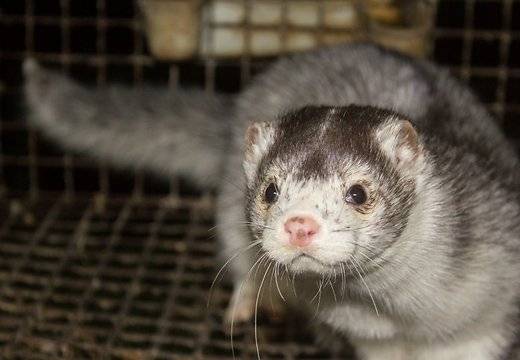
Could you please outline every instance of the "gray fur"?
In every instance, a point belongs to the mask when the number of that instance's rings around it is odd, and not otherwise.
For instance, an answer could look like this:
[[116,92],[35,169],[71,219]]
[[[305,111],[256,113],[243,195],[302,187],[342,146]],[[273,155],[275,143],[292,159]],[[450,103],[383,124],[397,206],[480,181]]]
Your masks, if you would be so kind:
[[[203,185],[217,185],[219,189],[217,218],[221,241],[228,256],[250,244],[253,236],[263,240],[263,231],[257,227],[245,228],[242,223],[248,219],[264,224],[283,215],[262,207],[259,197],[268,176],[293,164],[296,171],[283,174],[300,186],[304,177],[320,171],[295,166],[313,151],[300,140],[296,119],[286,123],[297,126],[280,136],[284,117],[302,117],[309,129],[308,144],[313,145],[312,133],[330,134],[320,139],[320,148],[326,154],[337,150],[337,133],[319,129],[328,121],[327,112],[339,111],[337,127],[363,114],[341,113],[350,104],[369,105],[367,116],[381,108],[390,110],[371,124],[351,123],[358,137],[370,139],[374,157],[362,157],[368,151],[362,151],[356,166],[365,166],[386,190],[385,224],[371,223],[371,233],[358,231],[360,237],[372,236],[376,244],[383,244],[385,257],[393,261],[380,263],[381,269],[371,269],[364,278],[372,293],[353,274],[333,284],[343,296],[340,300],[325,296],[315,319],[340,336],[349,337],[363,359],[478,359],[495,360],[506,357],[517,331],[520,271],[519,256],[520,248],[518,158],[488,113],[471,92],[446,72],[427,62],[418,62],[371,45],[358,44],[335,47],[282,59],[253,81],[247,89],[230,103],[201,94],[170,93],[151,89],[139,93],[123,88],[89,91],[61,76],[47,72],[30,63],[26,66],[27,96],[33,124],[66,147],[111,160],[116,165],[149,168],[167,176],[177,172],[191,176]],[[423,155],[422,168],[407,176],[391,161],[374,135],[394,116],[408,118],[417,132]],[[265,140],[268,148],[247,182],[243,174],[244,133],[252,122],[271,122],[276,136]],[[257,287],[253,282],[245,282],[240,295],[233,296],[238,320],[248,319]],[[249,251],[232,262],[232,271],[237,288],[256,259],[255,251]],[[337,214],[334,199],[316,203],[316,209],[331,219]],[[303,288],[314,286],[315,275],[303,273],[296,278]],[[329,106],[307,114],[295,110],[310,105]],[[381,312],[374,315],[371,297]],[[298,306],[305,307],[305,290]],[[344,158],[354,159],[345,147]],[[329,172],[331,163],[325,158],[324,162]],[[407,211],[395,212],[400,206]]]
[[118,166],[139,168],[152,171],[164,176],[171,176],[175,174],[188,175],[200,185],[215,187],[223,167],[221,154],[226,151],[229,134],[229,116],[226,112],[229,100],[224,96],[217,97],[200,91],[175,92],[153,87],[133,88],[117,86],[89,89],[58,73],[43,69],[32,60],[27,60],[24,65],[26,79],[25,90],[31,123],[44,131],[46,135],[69,148],[107,160]]

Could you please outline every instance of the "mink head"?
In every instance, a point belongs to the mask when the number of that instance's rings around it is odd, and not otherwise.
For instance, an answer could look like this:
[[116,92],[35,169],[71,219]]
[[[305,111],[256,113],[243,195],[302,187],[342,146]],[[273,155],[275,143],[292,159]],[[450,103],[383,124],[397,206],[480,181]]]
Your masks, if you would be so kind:
[[421,141],[413,125],[405,117],[390,111],[364,106],[330,107],[304,107],[272,122],[254,122],[246,131],[244,167],[248,194],[246,215],[250,224],[251,232],[271,259],[294,272],[334,273],[342,267],[357,263],[365,264],[365,269],[398,240],[407,225],[409,215],[416,201],[417,183],[423,169],[424,159]]

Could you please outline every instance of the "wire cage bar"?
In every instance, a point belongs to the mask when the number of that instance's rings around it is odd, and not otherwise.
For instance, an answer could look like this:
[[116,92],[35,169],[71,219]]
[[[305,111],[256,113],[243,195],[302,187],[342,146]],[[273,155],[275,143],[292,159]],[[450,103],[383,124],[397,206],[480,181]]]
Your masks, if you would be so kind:
[[[23,108],[21,63],[28,55],[94,86],[116,81],[137,87],[150,82],[174,88],[199,87],[209,91],[236,93],[274,59],[243,56],[233,59],[199,58],[171,63],[156,60],[149,54],[137,5],[133,0],[4,0],[0,6],[0,218],[0,357],[18,359],[97,358],[112,359],[164,359],[168,358],[233,359],[229,336],[221,324],[232,288],[224,281],[217,284],[208,308],[206,304],[209,288],[218,268],[218,248],[209,229],[213,225],[214,195],[195,189],[181,179],[160,180],[148,174],[117,170],[79,154],[65,153],[28,126]],[[488,107],[511,140],[518,146],[520,138],[520,0],[438,0],[435,25],[433,58],[469,84]],[[259,327],[261,357],[287,359],[348,358],[353,354],[332,354],[314,345],[311,335],[293,322],[261,319]],[[241,359],[256,358],[253,325],[247,324],[235,330],[235,356]]]

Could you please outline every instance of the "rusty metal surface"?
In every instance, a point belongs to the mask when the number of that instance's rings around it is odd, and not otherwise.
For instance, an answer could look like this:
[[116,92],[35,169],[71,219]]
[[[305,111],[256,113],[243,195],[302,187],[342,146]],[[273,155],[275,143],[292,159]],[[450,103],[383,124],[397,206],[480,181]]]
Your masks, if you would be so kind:
[[[47,65],[57,67],[86,83],[97,85],[118,80],[134,87],[148,81],[174,87],[200,87],[212,91],[237,92],[257,73],[270,63],[271,59],[255,60],[246,57],[236,60],[200,59],[179,63],[156,62],[148,53],[135,4],[132,0],[5,0],[0,5],[0,198],[0,358],[27,359],[117,358],[122,359],[180,358],[231,359],[230,339],[222,327],[222,316],[230,294],[230,286],[219,281],[207,308],[208,290],[218,268],[217,247],[209,229],[213,223],[213,198],[189,187],[177,178],[164,183],[146,174],[117,171],[76,154],[65,154],[28,127],[21,103],[21,63],[26,56],[33,56]],[[515,144],[520,138],[520,2],[509,0],[440,0],[438,9],[434,58],[472,86]],[[299,359],[334,358],[313,345],[312,337],[298,321],[270,322],[265,318],[259,325],[259,342],[262,358]],[[236,358],[256,358],[253,323],[235,330]]]
[[[0,358],[41,359],[113,358],[124,359],[166,359],[177,358],[232,359],[229,331],[222,326],[222,318],[230,296],[230,287],[219,281],[213,291],[208,305],[209,288],[217,270],[216,245],[208,231],[212,223],[212,204],[206,199],[194,199],[188,202],[161,202],[127,198],[98,200],[85,198],[54,197],[35,201],[12,200],[10,212],[1,225],[0,260]],[[332,356],[315,346],[309,334],[301,332],[301,321],[270,321],[265,319],[259,323],[259,345],[262,358],[304,359],[326,358]],[[257,358],[253,323],[235,327],[234,344],[236,359]]]

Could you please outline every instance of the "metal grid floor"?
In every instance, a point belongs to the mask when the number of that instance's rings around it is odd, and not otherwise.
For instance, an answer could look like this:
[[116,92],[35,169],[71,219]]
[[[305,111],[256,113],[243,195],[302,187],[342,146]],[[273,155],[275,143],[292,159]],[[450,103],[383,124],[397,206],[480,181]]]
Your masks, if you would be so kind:
[[[27,202],[12,199],[9,207],[1,206],[0,223],[0,357],[12,359],[170,359],[175,358],[232,359],[230,339],[222,324],[224,310],[229,300],[231,288],[223,282],[217,283],[207,307],[210,285],[217,270],[216,245],[208,230],[212,223],[212,199],[202,198],[179,202],[126,198],[113,199],[95,198],[87,199],[60,197]],[[271,322],[265,318],[258,327],[260,352],[263,359],[320,359],[333,357],[313,345],[312,337],[288,325],[294,321]],[[239,359],[257,358],[253,323],[235,327],[234,342],[235,356]]]
[[[46,65],[60,66],[64,72],[83,81],[100,85],[120,80],[135,87],[150,81],[173,87],[197,87],[212,91],[236,93],[270,62],[246,57],[234,60],[197,59],[191,62],[175,63],[157,62],[148,54],[135,0],[1,0],[0,5],[0,197],[0,359],[7,359],[216,359],[232,359],[230,340],[221,325],[231,290],[229,285],[219,282],[213,293],[210,306],[206,306],[210,285],[218,269],[217,246],[208,229],[213,225],[213,201],[188,190],[176,179],[160,184],[143,173],[122,173],[84,157],[62,152],[27,126],[20,104],[22,79],[21,64],[25,57],[32,55]],[[512,141],[520,148],[520,0],[439,0],[436,23],[434,59],[451,70],[472,87],[494,115]],[[259,325],[259,342],[262,359],[301,359],[350,358],[348,354],[330,355],[315,347],[310,333],[301,333],[301,320],[273,322],[263,318]],[[256,359],[253,324],[235,328],[236,359]]]

